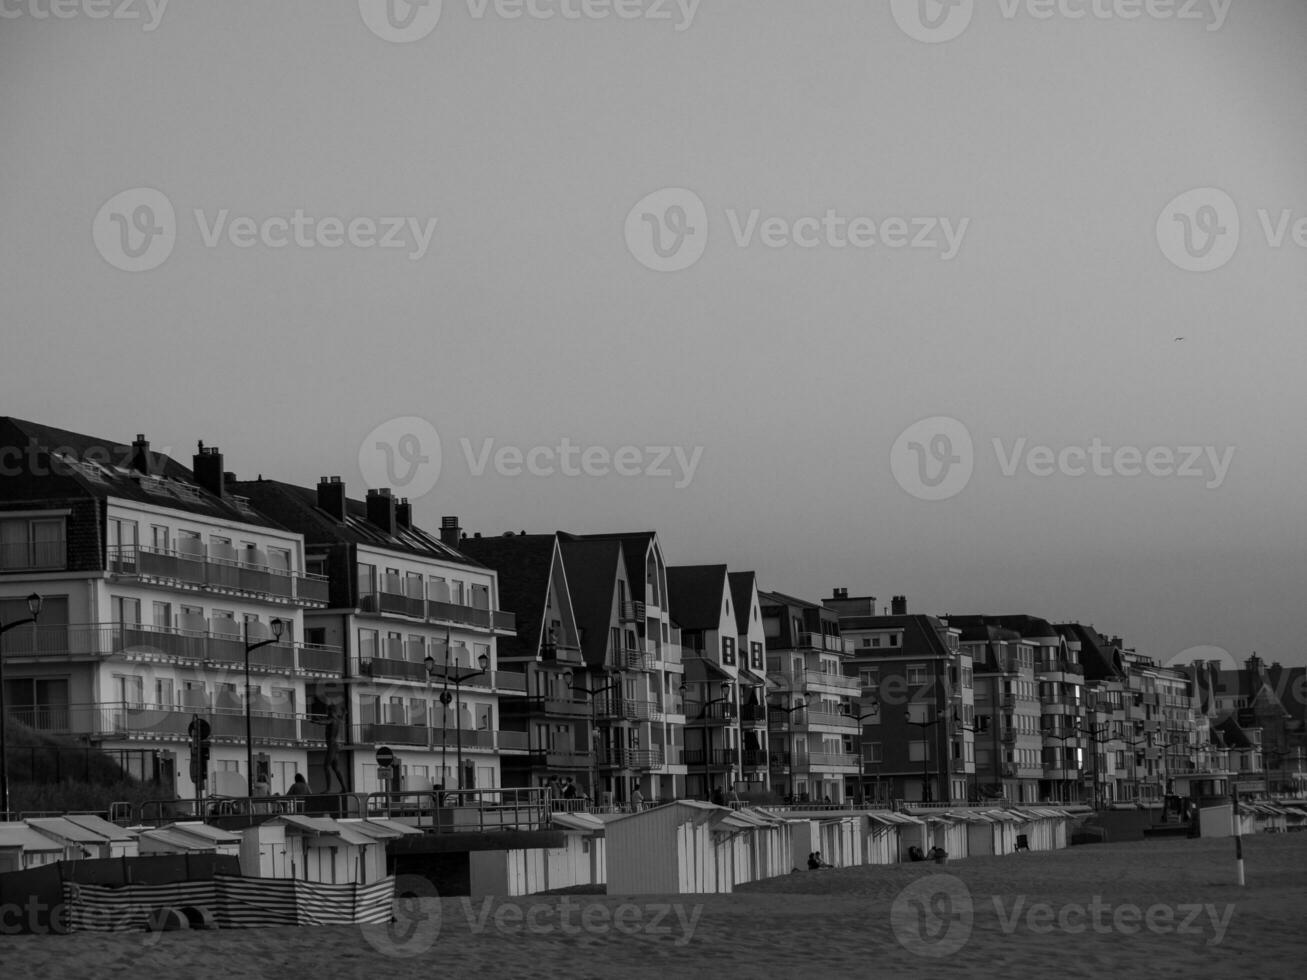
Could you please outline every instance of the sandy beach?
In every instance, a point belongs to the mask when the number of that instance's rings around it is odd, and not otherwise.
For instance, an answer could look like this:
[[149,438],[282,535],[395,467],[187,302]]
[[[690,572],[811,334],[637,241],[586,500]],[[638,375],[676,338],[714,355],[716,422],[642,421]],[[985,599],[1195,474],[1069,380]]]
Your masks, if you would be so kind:
[[1062,851],[960,861],[803,872],[747,886],[731,896],[539,896],[508,900],[444,898],[405,902],[398,926],[252,929],[226,932],[0,937],[0,959],[5,977],[231,978],[288,975],[335,977],[652,977],[656,976],[795,977],[815,975],[1005,977],[1048,974],[1064,977],[1301,977],[1307,950],[1307,835],[1261,835],[1244,840],[1248,887],[1236,887],[1232,840],[1182,840],[1085,846]]

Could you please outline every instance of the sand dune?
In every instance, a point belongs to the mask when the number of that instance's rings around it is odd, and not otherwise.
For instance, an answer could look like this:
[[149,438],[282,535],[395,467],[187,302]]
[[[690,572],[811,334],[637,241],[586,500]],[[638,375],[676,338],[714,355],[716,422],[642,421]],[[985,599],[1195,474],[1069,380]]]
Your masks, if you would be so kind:
[[850,976],[1037,977],[1302,977],[1307,948],[1307,839],[1307,835],[1261,835],[1245,841],[1248,887],[1235,886],[1232,840],[1181,840],[1103,845],[957,862],[803,872],[751,885],[728,896],[546,896],[507,900],[444,899],[401,906],[398,927],[280,928],[204,933],[0,937],[0,960],[6,978],[28,976],[233,978],[296,975],[331,977],[649,977],[653,976],[802,977],[843,973]]

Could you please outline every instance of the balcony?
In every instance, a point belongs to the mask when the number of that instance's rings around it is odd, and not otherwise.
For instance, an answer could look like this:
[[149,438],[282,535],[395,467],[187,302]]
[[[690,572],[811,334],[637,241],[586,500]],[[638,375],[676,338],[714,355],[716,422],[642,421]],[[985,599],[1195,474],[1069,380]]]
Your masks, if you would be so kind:
[[[246,735],[245,711],[239,707],[190,707],[148,704],[141,702],[116,702],[112,703],[12,709],[7,712],[8,717],[43,732],[85,736],[110,740],[142,740],[175,742],[188,740],[188,728],[197,713],[210,722],[213,741],[244,743]],[[250,727],[255,743],[303,744],[314,748],[322,745],[321,728],[304,715],[270,711],[257,706],[262,699],[256,699],[250,713]]]
[[705,706],[702,702],[687,700],[683,701],[683,712],[687,720],[686,724],[701,726],[705,724],[726,724],[734,720],[736,713],[734,704],[729,702],[721,702]]
[[708,750],[687,748],[683,752],[683,761],[688,769],[702,769],[706,766],[710,769],[725,769],[734,764],[737,755],[733,750],[715,749]]
[[859,768],[860,764],[859,758],[856,754],[839,752],[811,752],[808,757],[810,767],[821,767],[850,769],[856,772]]
[[1036,673],[1041,674],[1059,673],[1083,676],[1083,668],[1081,664],[1068,658],[1054,658],[1039,662],[1036,666]]
[[[128,661],[196,665],[210,667],[244,668],[245,645],[243,635],[140,625],[90,624],[72,625],[23,626],[10,632],[3,641],[6,660],[66,661],[120,657]],[[304,674],[340,676],[344,665],[341,650],[335,647],[280,641],[253,651],[250,656],[250,671],[287,675]],[[250,637],[255,642],[264,637]]]
[[739,718],[742,724],[755,725],[768,725],[768,710],[766,705],[758,704],[745,704],[740,707]]
[[644,721],[661,719],[662,714],[657,703],[652,701],[617,699],[602,697],[595,701],[595,714],[597,718],[612,720],[629,720]]
[[649,770],[662,768],[664,764],[662,753],[660,749],[615,749],[604,751],[599,754],[598,765],[607,768],[616,768],[638,770]]
[[420,596],[404,594],[396,587],[389,591],[385,590],[374,591],[360,590],[359,607],[361,612],[379,615],[396,615],[442,625],[454,625],[506,633],[515,633],[515,617],[513,613],[424,598]]
[[768,768],[769,764],[769,754],[766,750],[744,749],[742,752],[743,769],[748,770],[764,770]]
[[[430,680],[432,687],[446,687],[443,664],[428,678],[425,662],[393,657],[377,657],[359,656],[354,663],[356,676],[363,678],[410,681],[425,684]],[[514,671],[495,671],[479,672],[467,677],[470,668],[451,666],[448,685],[452,689],[458,687],[452,679],[463,675],[461,686],[464,690],[510,692],[521,692],[525,690],[525,676]]]
[[[564,749],[537,750],[530,751],[527,762],[534,767],[552,770],[567,769],[575,770],[588,769],[591,764],[591,753]],[[508,733],[500,732],[501,736]]]
[[793,692],[804,693],[810,688],[821,689],[828,693],[856,696],[860,696],[862,690],[860,682],[855,678],[847,677],[842,674],[811,670],[801,670],[785,669],[776,671],[767,671],[768,675],[782,681],[782,687]]
[[835,653],[843,655],[852,655],[854,649],[852,641],[820,633],[806,632],[797,635],[793,649],[800,650],[812,650]]
[[646,617],[646,607],[644,602],[634,601],[628,601],[619,604],[619,619],[624,622],[634,622],[641,623],[645,621]]
[[523,698],[515,698],[503,701],[500,706],[501,714],[505,717],[539,717],[546,716],[573,718],[588,718],[590,714],[590,706],[588,700],[559,697],[530,696]]
[[[207,550],[200,544],[195,551],[177,551],[137,546],[116,546],[108,548],[107,571],[113,574],[192,591],[197,588],[222,594],[242,594],[247,596],[308,606],[326,606],[328,581],[322,576],[297,573],[240,557],[236,549],[215,547]],[[262,553],[246,551],[246,555],[256,559]]]
[[496,749],[496,732],[484,729],[479,730],[446,728],[401,722],[365,722],[356,726],[356,744],[367,745],[372,744],[379,745],[400,744],[425,748],[429,745],[434,748],[457,748],[460,744],[463,749]]
[[616,652],[613,659],[615,667],[622,669],[641,671],[647,671],[652,669],[648,655],[643,650],[635,649],[623,649]]

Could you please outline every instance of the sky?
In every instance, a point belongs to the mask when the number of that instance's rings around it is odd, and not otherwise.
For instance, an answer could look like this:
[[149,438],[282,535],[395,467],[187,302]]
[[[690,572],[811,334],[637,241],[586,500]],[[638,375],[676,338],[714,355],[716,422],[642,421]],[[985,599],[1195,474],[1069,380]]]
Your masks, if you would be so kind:
[[1307,269],[1307,9],[1299,0],[891,0],[802,4],[777,0],[446,0],[413,7],[401,0],[58,1],[2,0],[0,70],[6,177],[0,184],[0,412],[124,442],[139,432],[187,462],[198,439],[223,449],[228,470],[307,484],[339,474],[355,497],[384,484],[412,500],[418,524],[456,515],[469,532],[656,529],[670,564],[721,563],[758,572],[762,586],[819,600],[837,586],[930,613],[1023,613],[1088,623],[1167,663],[1200,646],[1307,664],[1297,616],[1306,565],[1300,488],[1307,479],[1302,373]]

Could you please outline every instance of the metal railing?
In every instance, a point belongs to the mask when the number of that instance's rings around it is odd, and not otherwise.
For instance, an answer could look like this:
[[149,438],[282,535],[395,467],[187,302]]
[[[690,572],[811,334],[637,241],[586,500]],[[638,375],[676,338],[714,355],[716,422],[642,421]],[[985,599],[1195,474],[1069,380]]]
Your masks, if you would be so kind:
[[813,686],[826,688],[832,692],[851,695],[860,695],[862,690],[861,682],[856,678],[846,676],[842,674],[807,669],[797,670],[788,668],[767,671],[769,676],[773,676],[782,682],[782,685],[792,691],[800,691],[806,687]]
[[201,547],[194,552],[130,545],[107,548],[107,570],[112,573],[182,583],[219,591],[237,591],[286,599],[296,598],[303,604],[326,604],[328,579],[309,573],[299,573],[261,563],[242,560],[234,548],[221,553]]
[[[244,668],[245,647],[243,635],[134,624],[86,624],[82,625],[38,625],[17,628],[4,638],[4,651],[7,659],[25,658],[62,659],[122,657],[129,660],[189,664],[208,667]],[[255,672],[282,674],[341,674],[344,666],[341,648],[322,645],[278,641],[254,651],[250,656],[250,669]]]
[[[8,716],[42,732],[110,738],[179,740],[186,738],[189,726],[197,713],[209,722],[213,739],[217,741],[245,742],[245,712],[243,707],[158,705],[141,702],[113,702],[92,704],[77,704],[60,707],[9,709]],[[280,712],[258,705],[271,703],[269,699],[254,698],[250,712],[250,727],[255,741],[323,745],[322,730],[308,715]]]
[[363,807],[364,816],[400,817],[429,833],[485,833],[549,829],[553,813],[542,788],[490,788],[483,789],[417,791],[390,793],[381,792],[367,794]]

